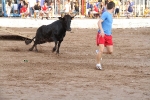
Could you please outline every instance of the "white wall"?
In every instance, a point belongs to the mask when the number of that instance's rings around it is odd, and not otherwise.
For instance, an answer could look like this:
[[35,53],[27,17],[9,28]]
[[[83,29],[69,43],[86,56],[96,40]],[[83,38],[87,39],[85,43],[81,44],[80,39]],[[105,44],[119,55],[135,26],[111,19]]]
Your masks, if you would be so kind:
[[[39,20],[29,19],[20,19],[16,18],[18,19],[12,18],[0,18],[0,27],[34,27],[36,28],[42,25],[46,25],[51,23],[55,21],[57,19],[53,20],[55,19],[51,20],[52,19],[48,20],[44,19],[45,20],[37,19]],[[150,20],[149,18],[145,19],[141,19],[143,18],[139,19],[114,19],[113,22],[113,28],[129,28],[144,27],[150,27]],[[97,25],[98,19],[74,19],[73,21],[72,19],[71,28],[97,28]]]

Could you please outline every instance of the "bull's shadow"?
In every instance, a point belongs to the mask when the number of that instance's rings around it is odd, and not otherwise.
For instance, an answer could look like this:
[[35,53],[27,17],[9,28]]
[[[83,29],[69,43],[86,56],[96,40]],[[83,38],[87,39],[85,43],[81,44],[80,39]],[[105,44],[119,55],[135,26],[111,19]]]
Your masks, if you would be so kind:
[[75,16],[66,15],[63,17],[58,17],[60,18],[56,21],[48,25],[43,25],[38,28],[36,32],[36,36],[33,39],[29,40],[30,39],[25,40],[26,45],[30,44],[33,40],[34,42],[33,46],[28,50],[31,51],[35,48],[36,51],[38,51],[37,46],[37,44],[42,44],[48,42],[55,42],[55,45],[53,49],[52,48],[52,52],[55,52],[55,50],[58,55],[59,53],[59,49],[62,41],[66,34],[66,31],[71,31],[70,24],[71,26],[71,21],[74,17]]

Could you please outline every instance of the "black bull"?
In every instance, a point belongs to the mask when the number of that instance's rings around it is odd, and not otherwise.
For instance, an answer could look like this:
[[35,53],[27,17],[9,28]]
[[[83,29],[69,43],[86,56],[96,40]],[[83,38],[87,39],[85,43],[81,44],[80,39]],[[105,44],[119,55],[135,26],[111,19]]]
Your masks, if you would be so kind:
[[[35,50],[38,51],[37,48],[37,44],[40,44],[48,42],[55,42],[55,45],[53,49],[52,48],[52,52],[55,52],[55,50],[58,55],[59,53],[59,49],[62,41],[66,34],[66,31],[71,31],[70,25],[71,23],[71,21],[73,17],[72,17],[69,15],[65,15],[63,18],[61,17],[58,18],[60,19],[48,25],[43,25],[37,29],[36,34],[36,36],[31,40],[25,40],[26,45],[30,44],[33,40],[34,42],[33,46],[28,50],[32,51],[34,48],[35,46]],[[58,48],[57,46],[58,44]]]

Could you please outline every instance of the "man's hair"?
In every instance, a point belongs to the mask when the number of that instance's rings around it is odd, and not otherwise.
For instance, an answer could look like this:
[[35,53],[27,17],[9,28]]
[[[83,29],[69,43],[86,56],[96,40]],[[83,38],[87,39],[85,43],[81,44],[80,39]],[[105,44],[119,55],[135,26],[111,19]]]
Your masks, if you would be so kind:
[[107,4],[107,8],[108,10],[114,8],[115,7],[115,3],[112,1],[111,1]]

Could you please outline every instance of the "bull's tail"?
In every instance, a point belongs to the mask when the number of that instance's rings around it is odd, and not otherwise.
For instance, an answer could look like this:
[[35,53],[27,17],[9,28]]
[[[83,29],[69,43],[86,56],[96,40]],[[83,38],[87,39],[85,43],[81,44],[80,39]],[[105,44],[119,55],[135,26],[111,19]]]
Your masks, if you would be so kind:
[[30,44],[35,38],[34,36],[34,38],[29,40],[30,39],[26,39],[25,42],[26,45]]

